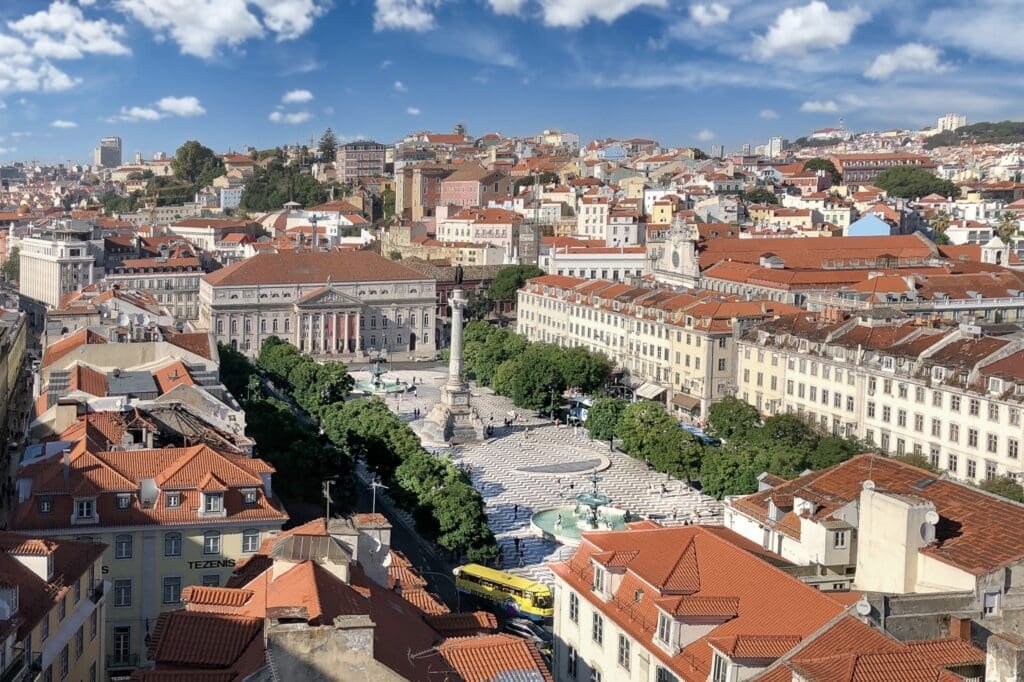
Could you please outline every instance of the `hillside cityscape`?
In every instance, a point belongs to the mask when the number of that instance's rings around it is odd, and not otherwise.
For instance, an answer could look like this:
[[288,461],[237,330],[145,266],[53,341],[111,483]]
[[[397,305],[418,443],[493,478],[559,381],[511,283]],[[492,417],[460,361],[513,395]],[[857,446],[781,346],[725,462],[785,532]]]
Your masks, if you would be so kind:
[[0,425],[0,682],[276,682],[282,680],[460,682],[988,682],[1024,680],[1024,124],[1014,118],[1021,9],[995,1],[897,9],[866,3],[633,0],[449,0],[159,2],[152,0],[17,2],[0,9]]

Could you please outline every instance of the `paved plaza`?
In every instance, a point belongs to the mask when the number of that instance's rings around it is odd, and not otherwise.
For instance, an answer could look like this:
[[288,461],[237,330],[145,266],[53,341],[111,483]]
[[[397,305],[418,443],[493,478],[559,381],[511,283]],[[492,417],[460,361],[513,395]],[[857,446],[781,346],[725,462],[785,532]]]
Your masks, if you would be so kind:
[[[453,459],[468,470],[474,484],[484,497],[491,527],[501,547],[503,569],[545,580],[549,574],[542,564],[571,555],[573,548],[536,536],[530,527],[530,515],[541,510],[573,503],[569,501],[592,485],[586,478],[596,466],[599,471],[601,492],[611,497],[612,505],[667,525],[690,523],[719,523],[722,504],[620,452],[609,452],[607,444],[588,440],[583,429],[553,426],[550,421],[516,409],[508,399],[474,387],[471,401],[485,424],[494,427],[493,437],[484,442],[453,447]],[[387,374],[387,378],[416,383],[416,395],[388,396],[387,404],[415,429],[439,397],[439,388],[448,375],[442,370],[427,369],[423,371],[403,370]],[[518,419],[514,426],[506,429],[502,423],[515,412]],[[444,452],[450,448],[428,446],[428,450]],[[366,372],[352,372],[357,379],[365,379]]]

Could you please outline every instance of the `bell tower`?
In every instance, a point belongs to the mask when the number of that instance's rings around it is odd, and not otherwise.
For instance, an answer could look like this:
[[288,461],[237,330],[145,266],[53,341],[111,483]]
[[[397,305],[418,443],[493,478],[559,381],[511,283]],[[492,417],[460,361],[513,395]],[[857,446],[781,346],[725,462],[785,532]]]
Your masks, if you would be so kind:
[[700,271],[696,248],[696,243],[690,226],[683,222],[682,217],[678,215],[673,218],[672,227],[666,239],[665,246],[661,256],[655,265],[654,274],[656,282],[676,287],[682,287],[692,289],[698,287],[700,280]]

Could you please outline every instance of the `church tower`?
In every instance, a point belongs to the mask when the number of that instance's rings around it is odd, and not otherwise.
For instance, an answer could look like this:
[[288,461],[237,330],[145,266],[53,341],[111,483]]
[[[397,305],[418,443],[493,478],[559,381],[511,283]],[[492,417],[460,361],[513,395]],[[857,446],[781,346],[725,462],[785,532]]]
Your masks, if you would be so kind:
[[665,246],[661,256],[655,265],[654,274],[655,280],[661,284],[692,289],[698,287],[700,280],[700,271],[695,239],[690,226],[684,223],[680,215],[676,215],[673,220],[672,227],[666,239]]

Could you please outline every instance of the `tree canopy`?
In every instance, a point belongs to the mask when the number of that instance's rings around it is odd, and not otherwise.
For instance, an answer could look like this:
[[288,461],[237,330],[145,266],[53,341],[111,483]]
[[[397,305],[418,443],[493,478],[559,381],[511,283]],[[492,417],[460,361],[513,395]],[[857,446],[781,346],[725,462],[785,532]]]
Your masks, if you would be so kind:
[[330,162],[334,162],[338,144],[337,138],[332,129],[328,127],[321,136],[318,147],[320,157],[323,161]]
[[600,441],[607,441],[616,435],[619,423],[623,414],[629,405],[629,401],[619,398],[598,398],[588,410],[585,426],[591,438]]
[[937,177],[927,170],[916,166],[896,166],[885,170],[877,176],[873,184],[878,187],[885,190],[889,195],[909,199],[915,199],[934,193],[946,197],[955,197],[959,195],[959,191],[955,183]]
[[932,149],[943,146],[952,146],[968,143],[993,143],[997,144],[1016,143],[1024,141],[1024,121],[1016,121],[1007,120],[999,122],[981,122],[961,127],[951,131],[945,131],[931,136],[924,141],[924,149]]
[[819,157],[815,157],[805,162],[802,168],[806,171],[815,172],[821,170],[830,174],[833,184],[840,184],[842,181],[842,177],[831,160]]
[[527,280],[544,275],[544,271],[533,265],[518,265],[501,269],[495,277],[488,290],[488,298],[494,301],[502,301],[515,300],[519,289],[524,285]]
[[532,187],[537,181],[541,186],[559,182],[559,176],[551,172],[545,171],[540,173],[527,176],[516,179],[513,184],[514,188],[518,191],[522,187],[527,186]]
[[264,168],[257,168],[253,174],[247,181],[240,199],[240,207],[244,210],[258,212],[269,211],[279,209],[286,203],[293,200],[305,206],[311,206],[325,201],[329,195],[327,189],[308,174],[303,174],[295,164],[286,166],[276,160],[271,162]]
[[20,247],[13,247],[6,261],[0,269],[6,281],[15,283],[19,281],[20,273]]
[[618,424],[617,431],[623,449],[633,457],[647,461],[659,471],[665,472],[679,478],[693,478],[698,474],[704,450],[703,446],[690,434],[682,430],[676,418],[671,415],[657,402],[641,401],[629,405],[623,412]]
[[763,187],[757,187],[746,191],[743,195],[744,200],[752,204],[778,204],[778,198],[775,193]]
[[180,182],[198,188],[209,185],[214,179],[224,174],[225,170],[222,162],[215,154],[213,150],[194,140],[186,142],[177,149],[171,165],[175,178]]
[[986,479],[979,484],[980,489],[985,491],[1019,503],[1024,503],[1024,488],[1014,480],[1005,476]]

